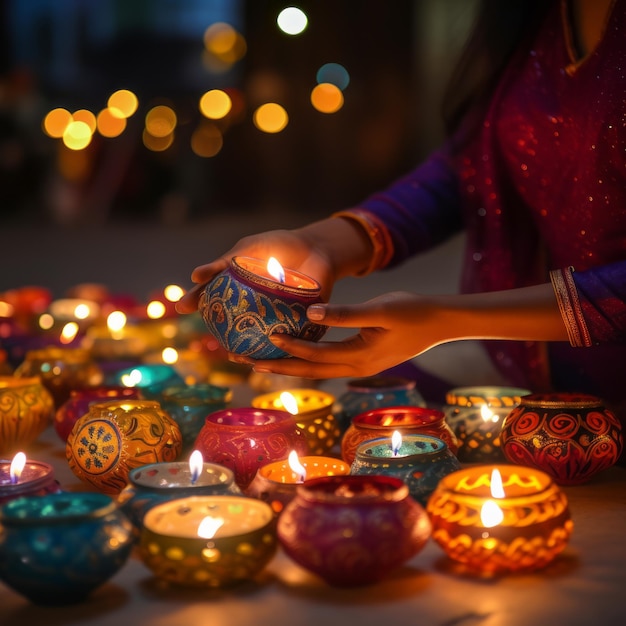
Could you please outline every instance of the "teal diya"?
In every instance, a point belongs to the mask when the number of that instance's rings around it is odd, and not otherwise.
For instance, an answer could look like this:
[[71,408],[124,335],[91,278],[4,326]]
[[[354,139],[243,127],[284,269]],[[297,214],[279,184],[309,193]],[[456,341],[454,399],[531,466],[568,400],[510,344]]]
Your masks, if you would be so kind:
[[287,353],[272,344],[268,337],[277,332],[312,341],[320,340],[327,327],[308,321],[306,314],[308,306],[320,301],[321,287],[317,281],[299,272],[282,267],[279,262],[272,258],[268,261],[247,257],[236,256],[232,259],[228,268],[216,276],[202,291],[199,301],[199,311],[207,327],[227,352],[245,355],[255,359],[271,359],[288,357]]
[[396,430],[390,438],[379,438],[366,441],[358,446],[350,470],[351,475],[386,475],[401,479],[408,487],[410,495],[424,507],[442,477],[461,468],[460,462],[444,441],[431,435],[421,434],[401,434]]

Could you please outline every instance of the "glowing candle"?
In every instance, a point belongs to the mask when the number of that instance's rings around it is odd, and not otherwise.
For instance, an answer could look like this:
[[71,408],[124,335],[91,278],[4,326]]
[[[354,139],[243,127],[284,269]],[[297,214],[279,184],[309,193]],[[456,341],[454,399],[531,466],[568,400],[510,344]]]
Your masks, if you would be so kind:
[[139,554],[145,564],[158,577],[183,586],[214,588],[254,578],[273,557],[277,549],[277,540],[273,513],[267,504],[256,499],[242,496],[193,496],[174,500],[155,506],[145,516],[139,543]]
[[232,259],[229,267],[214,278],[201,293],[199,301],[199,310],[208,328],[227,352],[248,355],[256,359],[283,358],[288,355],[268,341],[271,334],[282,333],[317,342],[326,331],[326,327],[310,322],[305,313],[309,305],[320,301],[321,285],[314,279],[298,271],[282,267],[275,257],[267,261],[254,258],[237,256]]
[[496,575],[512,572],[533,570],[546,566],[565,548],[573,528],[566,497],[550,476],[534,468],[516,465],[479,466],[460,470],[443,477],[429,499],[426,508],[432,522],[433,538],[454,561],[470,573],[485,575]]
[[53,467],[46,463],[28,459],[23,452],[17,452],[11,461],[7,460],[0,460],[0,505],[16,498],[24,496],[43,495],[60,491],[59,483],[55,480]]

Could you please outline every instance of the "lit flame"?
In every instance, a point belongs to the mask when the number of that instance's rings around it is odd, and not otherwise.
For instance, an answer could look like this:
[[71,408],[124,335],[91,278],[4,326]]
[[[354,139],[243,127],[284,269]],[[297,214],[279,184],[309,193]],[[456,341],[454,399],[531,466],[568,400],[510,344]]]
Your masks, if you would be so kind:
[[492,471],[490,482],[490,488],[492,497],[497,498],[504,498],[505,496],[501,475],[500,471],[496,467]]
[[285,391],[280,394],[280,400],[285,410],[289,412],[292,415],[296,415],[299,411],[297,401],[295,397],[289,392]]
[[15,454],[15,455],[11,463],[10,468],[10,478],[11,484],[16,484],[18,481],[21,475],[26,463],[26,456],[23,452],[19,452]]
[[[502,522],[504,518],[504,513],[498,504],[493,499],[489,499],[482,505],[480,514],[481,522],[484,527],[489,528],[496,526]],[[492,471],[490,483],[490,490],[493,498],[505,498],[501,475],[498,469],[494,468]]]
[[189,460],[189,466],[191,474],[191,483],[195,484],[202,470],[204,461],[203,456],[200,450],[194,450],[191,454]]
[[494,500],[487,500],[482,506],[480,516],[482,525],[487,528],[490,528],[498,525],[502,522],[504,515],[502,510]]
[[292,450],[289,455],[288,459],[288,463],[290,468],[297,476],[297,482],[302,483],[306,478],[306,469],[300,462],[296,451]]
[[492,421],[493,422],[498,422],[499,416],[493,413],[486,403],[481,406],[481,416],[484,422]]
[[197,533],[199,537],[207,539],[213,538],[218,530],[225,522],[224,518],[214,518],[210,516],[206,516],[200,523],[198,527]]
[[285,283],[285,274],[284,270],[282,266],[276,258],[270,257],[267,264],[267,270],[270,275],[277,281],[281,283]]
[[394,456],[396,456],[402,444],[402,434],[397,430],[393,432],[391,439],[391,445],[392,451]]

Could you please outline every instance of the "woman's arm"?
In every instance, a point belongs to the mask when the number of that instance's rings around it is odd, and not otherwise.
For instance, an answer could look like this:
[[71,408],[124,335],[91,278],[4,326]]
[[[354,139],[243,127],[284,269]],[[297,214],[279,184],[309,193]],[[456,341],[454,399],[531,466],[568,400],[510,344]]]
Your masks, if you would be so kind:
[[502,339],[528,341],[568,341],[568,336],[551,283],[504,291],[478,294],[438,295],[423,295],[407,292],[388,293],[360,304],[347,305],[322,304],[309,307],[308,315],[311,320],[333,327],[359,329],[356,333],[341,341],[312,343],[283,335],[272,335],[273,343],[291,354],[294,358],[253,362],[237,356],[237,360],[253,364],[255,370],[311,378],[357,377],[372,375],[412,358],[439,344],[466,339]]

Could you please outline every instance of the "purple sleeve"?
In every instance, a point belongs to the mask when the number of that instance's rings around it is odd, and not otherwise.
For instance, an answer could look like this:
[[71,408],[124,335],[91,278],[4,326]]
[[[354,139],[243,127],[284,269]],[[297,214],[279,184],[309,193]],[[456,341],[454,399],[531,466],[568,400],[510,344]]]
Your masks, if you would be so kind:
[[463,229],[457,176],[446,147],[444,147],[433,154],[413,171],[396,181],[387,188],[368,197],[359,207],[375,215],[387,228],[394,245],[394,253],[388,267],[394,266],[415,254],[431,248]]
[[574,270],[572,276],[578,295],[580,309],[587,326],[591,340],[596,344],[626,342],[626,260],[579,272]]

